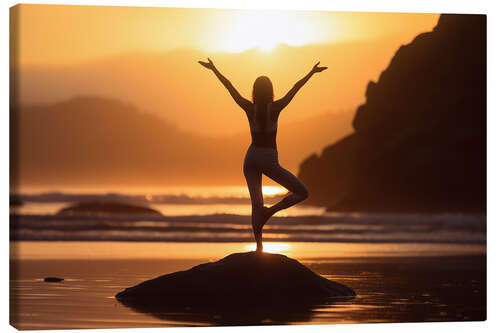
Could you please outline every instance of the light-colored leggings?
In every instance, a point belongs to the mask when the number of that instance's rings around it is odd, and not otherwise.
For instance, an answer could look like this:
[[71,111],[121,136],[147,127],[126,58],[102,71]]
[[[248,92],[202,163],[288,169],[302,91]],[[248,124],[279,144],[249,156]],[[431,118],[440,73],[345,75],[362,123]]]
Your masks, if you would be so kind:
[[279,202],[271,207],[273,213],[285,209],[302,201],[308,197],[308,192],[304,184],[296,177],[292,173],[280,166],[278,159],[278,153],[276,149],[272,148],[257,147],[252,145],[248,149],[245,157],[244,166],[244,173],[249,190],[252,204],[252,216],[256,215],[257,209],[263,208],[262,179],[262,173],[290,191],[290,194],[288,195]]

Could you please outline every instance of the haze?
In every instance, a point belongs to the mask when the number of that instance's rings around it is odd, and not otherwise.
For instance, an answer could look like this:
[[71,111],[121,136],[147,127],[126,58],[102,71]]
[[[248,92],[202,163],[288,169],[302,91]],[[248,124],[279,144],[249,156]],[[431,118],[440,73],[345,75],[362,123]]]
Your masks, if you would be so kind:
[[[250,98],[253,81],[260,75],[268,75],[274,83],[275,97],[280,97],[318,61],[330,68],[311,80],[282,114],[278,142],[288,142],[280,148],[280,156],[291,170],[296,170],[302,159],[351,132],[350,118],[358,106],[363,103],[365,88],[370,80],[375,81],[400,46],[410,42],[419,33],[432,30],[438,19],[438,14],[364,13],[309,12],[305,11],[254,11],[202,9],[38,5],[18,5],[11,12],[11,48],[12,106],[48,111],[54,103],[57,110],[67,101],[79,96],[118,100],[143,112],[154,114],[182,133],[199,138],[198,142],[212,138],[238,138],[238,149],[228,157],[227,169],[218,170],[220,183],[241,183],[241,155],[250,141],[247,123],[243,113],[212,74],[196,62],[209,56],[223,74],[227,76],[245,97]],[[33,166],[42,162],[29,158],[33,175],[25,178],[37,183],[42,171],[58,168],[65,155],[54,159],[44,158],[47,167],[36,171]],[[173,173],[177,179],[189,179],[190,175],[182,174],[186,164],[179,163],[179,172]],[[32,135],[25,143],[33,154],[40,142],[32,142]],[[65,174],[77,176],[76,169],[69,168]],[[108,136],[118,135],[117,130],[110,128]],[[37,140],[44,140],[43,130]],[[92,168],[91,161],[82,167]],[[203,164],[203,160],[195,160],[194,164]],[[190,179],[190,183],[198,183],[199,179]],[[148,131],[138,131],[145,137]],[[162,142],[168,146],[174,142]]]
[[[213,76],[195,62],[210,56],[221,70],[245,96],[250,97],[252,83],[258,75],[266,74],[273,80],[276,96],[282,96],[317,60],[329,66],[330,70],[315,78],[300,93],[286,111],[286,116],[291,120],[298,120],[326,111],[351,110],[363,102],[365,86],[369,80],[375,80],[400,45],[411,41],[418,33],[432,29],[439,16],[434,14],[407,14],[259,11],[124,7],[20,5],[13,19],[16,47],[13,46],[15,65],[19,70],[19,94],[21,104],[51,103],[80,95],[96,95],[120,99],[157,114],[175,123],[179,128],[212,135],[235,133],[246,129],[246,124],[231,99]],[[232,48],[245,49],[245,42],[247,48],[262,46],[266,51],[259,48],[232,54]],[[232,44],[238,34],[241,42]],[[302,45],[291,48],[288,44]]]

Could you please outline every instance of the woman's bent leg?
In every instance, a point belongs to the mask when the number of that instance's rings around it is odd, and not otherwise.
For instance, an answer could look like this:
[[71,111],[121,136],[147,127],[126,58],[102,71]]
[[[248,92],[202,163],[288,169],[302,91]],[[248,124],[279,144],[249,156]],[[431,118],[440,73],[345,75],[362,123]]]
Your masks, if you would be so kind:
[[278,164],[274,167],[264,171],[264,174],[276,182],[284,187],[291,192],[291,193],[284,198],[279,202],[269,208],[269,217],[279,211],[290,207],[306,199],[309,195],[308,191],[304,184],[294,175],[290,172]]
[[262,252],[263,247],[262,244],[262,228],[263,224],[262,221],[263,198],[262,191],[262,174],[256,169],[246,164],[245,163],[244,169],[244,173],[249,191],[252,205],[252,226],[254,235],[257,245],[257,251]]

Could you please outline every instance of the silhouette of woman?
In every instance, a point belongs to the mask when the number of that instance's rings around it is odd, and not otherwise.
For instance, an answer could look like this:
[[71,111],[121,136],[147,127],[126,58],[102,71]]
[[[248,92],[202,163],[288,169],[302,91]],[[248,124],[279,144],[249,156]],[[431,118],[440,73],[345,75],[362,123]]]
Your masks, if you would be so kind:
[[[208,57],[208,62],[199,61],[200,64],[212,71],[226,88],[234,100],[246,113],[250,127],[252,142],[246,153],[243,170],[247,182],[252,204],[252,224],[254,235],[257,245],[257,251],[262,252],[262,231],[263,227],[270,217],[277,212],[299,203],[308,197],[308,192],[304,184],[290,172],[279,165],[278,156],[276,143],[277,125],[279,114],[289,103],[302,86],[316,73],[324,71],[328,67],[319,67],[319,62],[315,64],[309,73],[295,84],[289,92],[282,98],[275,101],[272,84],[269,78],[265,76],[258,77],[253,86],[253,103],[241,96],[228,79],[219,72],[212,61]],[[290,193],[279,202],[270,207],[264,207],[262,189],[262,173],[287,189]]]

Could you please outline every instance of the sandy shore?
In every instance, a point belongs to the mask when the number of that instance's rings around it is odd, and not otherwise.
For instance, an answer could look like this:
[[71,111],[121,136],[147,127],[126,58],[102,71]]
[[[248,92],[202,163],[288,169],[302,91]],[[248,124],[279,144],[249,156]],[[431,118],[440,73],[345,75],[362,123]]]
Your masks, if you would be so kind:
[[[314,271],[325,277],[349,286],[357,292],[358,297],[349,301],[320,305],[292,313],[280,314],[278,308],[275,315],[263,322],[249,314],[245,321],[257,324],[299,324],[440,321],[461,321],[482,320],[486,319],[486,255],[480,251],[461,253],[446,252],[442,255],[431,251],[406,251],[403,247],[398,255],[361,255],[366,249],[358,246],[358,251],[335,252],[330,255],[295,257]],[[153,327],[197,325],[224,325],[234,321],[230,314],[185,313],[139,313],[120,304],[113,297],[118,291],[148,279],[167,273],[189,268],[199,263],[206,262],[207,258],[176,258],[173,252],[163,252],[162,257],[126,259],[116,257],[108,259],[98,255],[102,243],[71,244],[65,243],[60,246],[78,251],[77,259],[61,258],[29,258],[28,254],[37,247],[36,242],[26,247],[22,246],[15,247],[20,259],[11,261],[11,324],[21,329],[117,328],[122,327]],[[42,281],[45,276],[58,276],[66,279],[61,283],[47,283]],[[313,244],[292,244],[288,250],[298,249],[317,246]],[[141,247],[141,244],[122,244],[122,250]],[[206,252],[215,254],[216,260],[218,249],[205,248]],[[82,253],[82,245],[86,245],[87,252]],[[190,244],[194,249],[202,245]],[[52,249],[58,245],[52,244]]]

